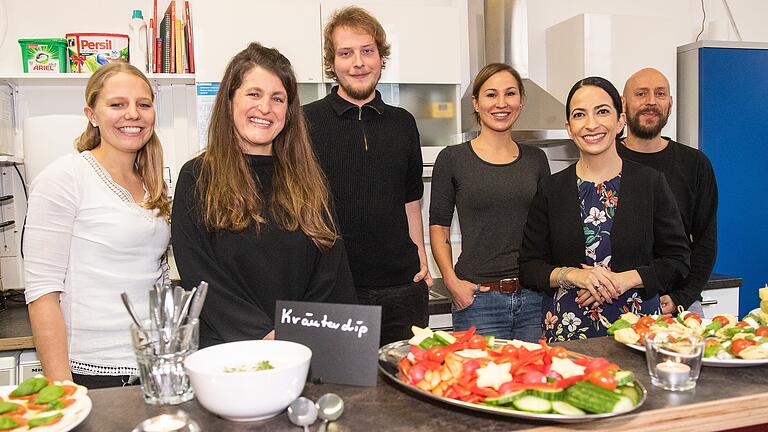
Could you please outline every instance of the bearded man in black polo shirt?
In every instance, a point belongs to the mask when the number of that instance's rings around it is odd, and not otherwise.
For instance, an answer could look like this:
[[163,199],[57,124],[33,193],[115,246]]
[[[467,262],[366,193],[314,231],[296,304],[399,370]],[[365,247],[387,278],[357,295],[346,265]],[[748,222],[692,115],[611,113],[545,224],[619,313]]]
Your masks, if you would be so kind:
[[671,111],[672,99],[667,78],[656,69],[646,68],[635,73],[626,82],[622,98],[627,118],[627,136],[617,149],[620,156],[652,167],[664,174],[676,200],[691,247],[691,272],[678,286],[669,287],[660,297],[663,313],[674,313],[678,306],[701,313],[701,291],[708,280],[714,265],[717,249],[717,228],[716,219],[718,200],[718,192],[713,169],[707,157],[700,151],[661,136],[661,131],[666,124]]
[[341,230],[347,249],[358,298],[363,304],[382,305],[382,323],[381,344],[411,338],[411,325],[424,326],[428,324],[428,286],[432,285],[424,246],[421,213],[421,198],[423,193],[422,168],[419,135],[414,117],[404,109],[385,104],[376,88],[390,51],[383,28],[375,18],[359,7],[347,7],[334,12],[324,30],[324,64],[326,76],[339,82],[328,96],[303,107],[316,155],[326,174],[334,200]]

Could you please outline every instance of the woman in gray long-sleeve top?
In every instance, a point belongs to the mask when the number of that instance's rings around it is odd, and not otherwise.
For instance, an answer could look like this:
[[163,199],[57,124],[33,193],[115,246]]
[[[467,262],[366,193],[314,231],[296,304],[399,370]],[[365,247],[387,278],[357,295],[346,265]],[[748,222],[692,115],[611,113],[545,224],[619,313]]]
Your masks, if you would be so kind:
[[[479,72],[473,83],[473,106],[482,131],[474,140],[444,149],[438,157],[433,171],[430,207],[430,241],[433,254],[453,299],[452,315],[454,328],[462,331],[474,325],[480,334],[509,339],[538,340],[542,334],[541,295],[518,284],[518,258],[526,217],[539,180],[550,175],[546,156],[541,149],[514,142],[510,130],[522,111],[526,95],[519,74],[510,66],[498,63],[488,65]],[[455,205],[462,233],[462,251],[454,268],[450,240],[450,228]]]

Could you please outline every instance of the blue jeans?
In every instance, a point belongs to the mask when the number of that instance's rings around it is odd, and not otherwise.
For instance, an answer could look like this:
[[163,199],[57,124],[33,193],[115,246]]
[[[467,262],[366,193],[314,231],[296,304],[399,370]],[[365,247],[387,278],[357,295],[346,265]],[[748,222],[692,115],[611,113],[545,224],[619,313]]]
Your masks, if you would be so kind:
[[489,335],[504,339],[517,339],[536,343],[542,336],[543,332],[542,301],[542,295],[538,292],[525,289],[516,293],[508,294],[492,291],[480,292],[478,284],[473,303],[464,309],[458,310],[452,304],[452,321],[454,330],[461,331],[475,325],[478,334]]

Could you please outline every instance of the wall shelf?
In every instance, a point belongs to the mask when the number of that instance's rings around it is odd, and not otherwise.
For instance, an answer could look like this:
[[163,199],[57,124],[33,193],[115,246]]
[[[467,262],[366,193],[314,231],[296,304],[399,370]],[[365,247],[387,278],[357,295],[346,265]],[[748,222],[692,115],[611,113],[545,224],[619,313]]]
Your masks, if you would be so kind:
[[[82,86],[86,84],[91,75],[82,73],[29,74],[20,73],[9,75],[0,75],[0,83],[7,83],[16,86],[65,86],[69,85],[76,86]],[[157,85],[186,84],[190,85],[195,83],[195,74],[166,74],[146,74],[150,81]]]
[[5,165],[19,164],[23,164],[23,158],[15,156],[1,155],[0,156],[0,165],[6,166]]

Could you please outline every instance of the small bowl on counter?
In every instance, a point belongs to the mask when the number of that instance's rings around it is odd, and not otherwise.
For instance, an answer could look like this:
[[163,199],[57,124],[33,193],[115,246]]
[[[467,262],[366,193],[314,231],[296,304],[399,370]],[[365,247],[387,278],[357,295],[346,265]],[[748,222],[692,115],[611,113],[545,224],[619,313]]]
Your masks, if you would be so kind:
[[202,349],[188,356],[185,362],[185,368],[200,404],[212,413],[229,420],[241,422],[261,420],[275,416],[287,408],[292,401],[301,395],[306,381],[312,353],[308,347],[294,342],[274,340],[251,340],[221,344]]

